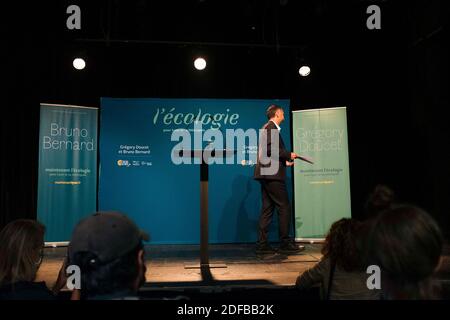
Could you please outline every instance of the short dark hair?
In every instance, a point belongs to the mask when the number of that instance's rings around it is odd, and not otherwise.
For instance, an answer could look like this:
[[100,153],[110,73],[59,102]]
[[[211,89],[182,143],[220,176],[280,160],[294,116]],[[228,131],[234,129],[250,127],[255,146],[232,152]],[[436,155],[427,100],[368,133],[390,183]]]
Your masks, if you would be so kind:
[[282,109],[283,108],[277,105],[273,104],[274,105],[271,105],[267,108],[266,113],[267,117],[269,120],[274,117],[277,110]]
[[112,261],[105,263],[99,262],[97,255],[93,253],[84,251],[76,252],[70,262],[70,264],[79,266],[81,272],[81,292],[84,297],[115,293],[132,289],[133,283],[136,279],[138,275],[138,261],[137,256],[139,251],[143,249],[143,245],[141,242],[137,247],[126,254]]

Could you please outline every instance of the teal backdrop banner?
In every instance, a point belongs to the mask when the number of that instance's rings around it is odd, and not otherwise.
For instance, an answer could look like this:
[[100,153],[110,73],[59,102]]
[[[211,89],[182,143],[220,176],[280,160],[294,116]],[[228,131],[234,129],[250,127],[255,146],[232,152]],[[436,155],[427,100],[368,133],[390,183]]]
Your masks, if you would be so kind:
[[314,165],[304,162],[299,162],[294,167],[295,222],[296,238],[321,238],[325,236],[332,223],[342,218],[351,216],[349,168],[346,107],[336,108],[293,111],[293,140],[294,152],[309,157],[314,161]]
[[[207,141],[200,141],[200,145],[196,147],[195,134],[206,134],[206,131],[221,133],[225,136],[228,130],[258,131],[267,121],[265,111],[270,104],[278,104],[284,108],[286,120],[282,125],[281,134],[289,150],[291,149],[290,134],[290,117],[289,100],[200,99],[134,99],[102,98],[101,103],[100,157],[99,204],[100,210],[119,210],[125,212],[143,229],[149,232],[152,244],[195,244],[200,242],[200,166],[195,164],[176,164],[171,160],[172,149],[181,142],[171,140],[172,133],[184,129],[192,133],[192,139],[186,149],[201,149],[207,145]],[[256,159],[257,143],[252,144],[248,138],[238,144],[238,139],[234,139],[234,147],[228,148],[228,143],[221,145],[219,141],[214,141],[213,146],[219,148],[236,149],[236,156],[229,159],[233,162],[229,164],[210,164],[209,169],[209,243],[254,243],[257,239],[258,223],[261,205],[261,188],[259,183],[253,179],[254,163]],[[277,218],[275,214],[274,223],[270,226],[269,235],[271,240],[278,240]],[[203,131],[194,129],[196,119],[203,124]],[[288,190],[292,186],[289,173]],[[237,159],[239,155],[244,155],[245,159]]]
[[96,210],[97,166],[97,124],[98,112],[97,108],[45,104],[41,104],[40,108],[39,161],[37,219],[46,226],[45,242],[53,242],[68,241],[75,225],[80,219]]

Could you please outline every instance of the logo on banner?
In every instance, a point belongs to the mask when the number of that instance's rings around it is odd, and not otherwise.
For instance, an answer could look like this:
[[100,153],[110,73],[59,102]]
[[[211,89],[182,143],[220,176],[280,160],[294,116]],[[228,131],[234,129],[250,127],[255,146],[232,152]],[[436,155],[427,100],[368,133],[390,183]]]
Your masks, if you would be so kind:
[[[220,113],[213,113],[203,112],[201,108],[198,109],[197,113],[190,112],[188,113],[178,112],[175,107],[167,108],[162,107],[157,109],[153,118],[153,125],[162,124],[166,126],[171,126],[177,128],[184,128],[197,122],[201,122],[204,126],[208,126],[212,129],[219,129],[223,126],[234,126],[238,124],[240,115],[237,113],[231,113],[230,109],[226,109],[226,112]],[[171,131],[175,128],[163,129],[163,131]]]
[[117,163],[118,166],[123,167],[121,166],[129,167],[131,165],[129,161],[127,160],[118,160]]

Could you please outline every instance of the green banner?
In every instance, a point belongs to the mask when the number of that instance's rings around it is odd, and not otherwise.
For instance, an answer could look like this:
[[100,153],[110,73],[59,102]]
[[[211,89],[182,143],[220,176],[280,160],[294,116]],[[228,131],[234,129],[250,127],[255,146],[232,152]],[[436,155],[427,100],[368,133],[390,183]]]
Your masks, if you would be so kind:
[[40,115],[38,192],[37,219],[46,226],[46,234],[45,241],[50,242],[68,241],[74,227],[82,217],[96,211],[97,167],[97,108],[93,108],[57,105],[41,104]]
[[351,216],[350,190],[348,148],[346,107],[340,108],[320,109],[293,111],[293,140],[294,152],[312,159],[314,164],[296,160],[294,172],[295,231],[297,239],[322,238],[326,235],[332,223],[342,218]]

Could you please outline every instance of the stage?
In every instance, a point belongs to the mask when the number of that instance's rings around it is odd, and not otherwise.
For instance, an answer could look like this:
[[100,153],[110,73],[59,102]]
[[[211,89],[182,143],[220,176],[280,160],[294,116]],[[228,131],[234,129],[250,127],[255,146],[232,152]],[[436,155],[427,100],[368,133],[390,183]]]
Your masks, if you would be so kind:
[[[162,297],[170,299],[188,299],[195,300],[214,299],[224,300],[241,299],[264,299],[296,301],[303,299],[308,299],[312,300],[321,298],[321,287],[317,286],[306,292],[299,292],[294,289],[296,278],[319,261],[321,257],[321,244],[305,244],[306,249],[300,253],[288,256],[279,254],[267,255],[255,255],[253,244],[222,244],[210,246],[209,250],[211,267],[202,271],[199,267],[199,245],[149,245],[145,246],[147,268],[146,277],[147,281],[140,291],[140,296],[152,299],[158,299]],[[38,271],[37,281],[45,281],[50,288],[56,279],[67,249],[66,247],[45,248],[43,263]],[[442,286],[444,298],[450,298],[450,246],[446,245],[444,250],[442,263],[437,273],[437,277]],[[62,295],[68,299],[69,292]]]
[[[187,288],[203,288],[207,287],[226,290],[227,288],[238,287],[252,288],[271,287],[275,288],[292,287],[295,283],[297,276],[316,264],[321,258],[321,244],[305,244],[306,249],[300,253],[288,256],[280,254],[256,255],[254,251],[254,244],[222,244],[218,245],[210,245],[209,249],[210,261],[210,268],[202,271],[199,267],[199,245],[149,245],[145,246],[147,269],[145,290],[156,288],[160,289],[167,288],[171,290]],[[67,249],[66,247],[45,248],[44,259],[38,273],[37,281],[45,281],[50,288],[56,279]]]

